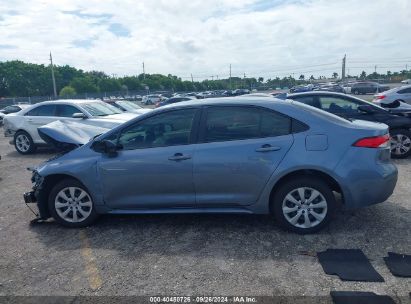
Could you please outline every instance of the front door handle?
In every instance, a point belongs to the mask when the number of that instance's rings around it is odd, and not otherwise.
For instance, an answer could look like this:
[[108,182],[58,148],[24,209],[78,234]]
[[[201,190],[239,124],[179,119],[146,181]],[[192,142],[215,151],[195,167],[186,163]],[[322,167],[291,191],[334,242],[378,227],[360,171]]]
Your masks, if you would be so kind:
[[281,147],[276,146],[272,146],[269,144],[265,144],[263,145],[259,148],[256,149],[256,152],[264,152],[277,151],[281,149]]
[[175,153],[174,155],[168,158],[169,160],[174,161],[186,160],[191,159],[191,156],[189,155],[184,155],[181,153]]

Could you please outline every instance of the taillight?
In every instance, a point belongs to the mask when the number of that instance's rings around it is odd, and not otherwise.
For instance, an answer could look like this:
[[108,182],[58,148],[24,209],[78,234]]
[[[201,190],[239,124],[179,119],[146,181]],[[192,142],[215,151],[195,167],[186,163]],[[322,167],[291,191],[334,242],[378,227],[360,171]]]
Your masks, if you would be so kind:
[[383,148],[388,147],[390,138],[388,133],[387,135],[373,137],[369,137],[361,139],[354,143],[353,146],[357,147],[370,148]]
[[375,99],[380,100],[385,98],[387,96],[383,95],[378,95],[380,96],[376,96]]

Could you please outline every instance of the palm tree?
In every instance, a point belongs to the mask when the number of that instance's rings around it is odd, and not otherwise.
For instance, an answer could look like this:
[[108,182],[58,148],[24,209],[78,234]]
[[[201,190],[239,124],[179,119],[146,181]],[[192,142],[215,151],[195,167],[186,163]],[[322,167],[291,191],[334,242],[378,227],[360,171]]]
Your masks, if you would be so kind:
[[333,72],[332,76],[334,79],[338,77],[338,73],[337,72]]
[[305,77],[302,73],[299,77],[299,80],[304,80],[305,78]]

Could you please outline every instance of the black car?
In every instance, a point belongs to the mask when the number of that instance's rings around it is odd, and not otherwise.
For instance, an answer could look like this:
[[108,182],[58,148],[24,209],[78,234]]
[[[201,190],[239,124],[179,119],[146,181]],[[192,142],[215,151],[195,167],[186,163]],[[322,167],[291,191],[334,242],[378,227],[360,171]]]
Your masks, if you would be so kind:
[[309,92],[292,94],[288,94],[287,98],[313,106],[334,114],[347,119],[358,119],[376,122],[380,122],[388,125],[390,130],[391,140],[391,153],[393,158],[403,158],[408,157],[411,153],[411,118],[391,113],[390,111],[358,98],[352,96],[339,93],[325,92],[317,92]]
[[378,83],[374,82],[356,82],[351,85],[351,93],[352,93],[356,95],[363,94],[372,94],[376,93],[383,92],[390,89],[390,87],[386,85],[382,85]]

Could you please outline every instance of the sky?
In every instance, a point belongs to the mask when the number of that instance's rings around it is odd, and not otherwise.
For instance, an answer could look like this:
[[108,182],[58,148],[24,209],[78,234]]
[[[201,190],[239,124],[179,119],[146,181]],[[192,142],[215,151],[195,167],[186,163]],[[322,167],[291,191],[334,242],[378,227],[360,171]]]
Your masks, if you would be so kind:
[[69,65],[86,70],[98,70],[114,76],[136,75],[143,72],[143,61],[146,73],[173,74],[188,80],[193,75],[194,80],[225,78],[229,76],[231,63],[232,76],[273,78],[292,75],[297,78],[299,74],[330,77],[334,71],[341,75],[341,63],[343,56],[347,54],[347,73],[354,75],[360,74],[363,69],[368,73],[404,70],[408,66],[411,70],[411,0],[175,0],[16,0],[0,0],[0,61],[17,60],[48,65],[50,50],[56,65]]

